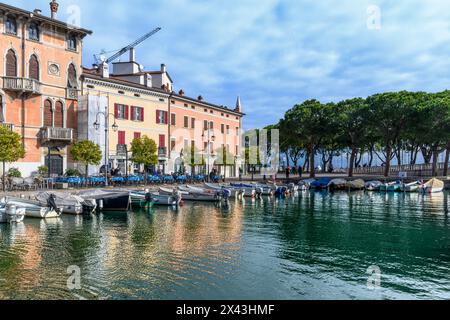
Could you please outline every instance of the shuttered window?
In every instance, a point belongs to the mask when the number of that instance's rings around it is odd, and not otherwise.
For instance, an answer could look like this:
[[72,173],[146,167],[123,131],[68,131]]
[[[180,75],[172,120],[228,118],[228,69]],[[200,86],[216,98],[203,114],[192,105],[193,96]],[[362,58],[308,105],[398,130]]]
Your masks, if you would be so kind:
[[159,135],[159,148],[165,148],[166,145],[165,144],[166,140],[165,142],[165,135]]
[[135,132],[134,135],[134,139],[140,139],[141,137],[141,133],[139,132]]
[[29,78],[37,80],[39,80],[39,63],[37,57],[34,55],[33,54],[30,58],[29,65]]
[[127,120],[129,119],[129,108],[127,105],[119,104],[115,104],[115,115],[116,119]]
[[171,114],[171,124],[172,126],[176,126],[176,114]]
[[78,86],[77,78],[77,74],[75,66],[72,64],[70,64],[68,70],[68,87],[71,88],[77,88]]
[[10,49],[7,54],[6,57],[6,76],[9,77],[16,77],[17,75],[17,58],[14,51],[11,49]]
[[195,129],[195,123],[196,119],[195,118],[191,118],[191,128],[194,129]]
[[189,118],[186,116],[184,116],[184,128],[188,128],[189,126]]
[[156,113],[156,123],[159,124],[168,124],[168,112],[160,110],[157,110]]
[[50,101],[51,100],[45,100],[44,105],[44,114],[43,118],[44,122],[44,127],[53,127],[53,120],[52,105]]
[[125,145],[125,131],[118,131],[118,144],[121,145]]
[[53,125],[57,128],[61,128],[65,127],[63,125],[63,105],[59,100],[57,103],[56,101],[55,108],[54,121],[55,125]]
[[136,107],[132,106],[131,109],[131,120],[136,121],[144,122],[144,109],[141,107]]

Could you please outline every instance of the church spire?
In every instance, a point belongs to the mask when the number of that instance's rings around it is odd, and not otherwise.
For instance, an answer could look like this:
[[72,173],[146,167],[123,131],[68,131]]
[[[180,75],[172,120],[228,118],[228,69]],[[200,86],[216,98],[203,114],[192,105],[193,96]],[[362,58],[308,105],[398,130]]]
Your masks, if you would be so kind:
[[238,112],[242,112],[241,101],[240,102],[240,97],[238,96],[237,98],[235,111]]

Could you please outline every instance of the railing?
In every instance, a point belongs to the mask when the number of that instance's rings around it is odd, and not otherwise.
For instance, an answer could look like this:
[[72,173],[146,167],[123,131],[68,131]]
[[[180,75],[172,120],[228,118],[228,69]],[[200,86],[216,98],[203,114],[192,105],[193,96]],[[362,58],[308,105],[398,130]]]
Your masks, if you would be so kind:
[[[401,172],[406,172],[410,175],[421,177],[422,176],[430,176],[432,173],[432,164],[416,164],[414,165],[404,165],[400,166],[396,165],[390,167],[390,174],[395,175]],[[385,171],[385,167],[364,167],[360,168],[355,168],[354,171],[355,174],[382,175],[383,175]],[[438,173],[443,173],[445,167],[445,163],[437,163],[437,169]]]
[[18,91],[31,92],[36,94],[40,94],[40,89],[41,91],[40,85],[41,87],[40,82],[34,79],[25,78],[11,77],[3,77],[3,89],[6,90]]
[[66,99],[73,100],[78,100],[78,89],[74,88],[66,88]]
[[0,127],[2,127],[6,128],[11,131],[15,130],[14,129],[14,124],[4,123],[0,123]]
[[161,158],[167,158],[168,154],[167,152],[167,148],[165,147],[161,147],[159,148],[158,149],[158,157]]
[[62,128],[46,127],[41,129],[41,139],[44,141],[60,141],[69,142],[69,143],[73,141],[73,129],[67,128]]

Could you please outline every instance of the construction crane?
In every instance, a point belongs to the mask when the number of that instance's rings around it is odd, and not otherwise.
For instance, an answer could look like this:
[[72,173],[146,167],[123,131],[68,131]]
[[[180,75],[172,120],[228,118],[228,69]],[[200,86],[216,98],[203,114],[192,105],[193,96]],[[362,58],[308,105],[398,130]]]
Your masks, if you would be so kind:
[[135,41],[127,46],[121,49],[107,59],[103,56],[104,52],[99,55],[94,55],[95,60],[99,63],[104,63],[108,64],[114,61],[130,50],[134,49],[135,47],[155,34],[161,30],[160,26]]

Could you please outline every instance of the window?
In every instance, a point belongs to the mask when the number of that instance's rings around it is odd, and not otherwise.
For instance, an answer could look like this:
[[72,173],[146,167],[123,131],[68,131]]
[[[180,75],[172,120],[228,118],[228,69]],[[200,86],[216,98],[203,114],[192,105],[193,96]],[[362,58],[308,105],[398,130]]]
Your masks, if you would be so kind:
[[134,136],[135,141],[136,139],[140,139],[141,137],[141,133],[140,132],[136,132],[135,131]]
[[175,149],[176,141],[175,140],[171,140],[171,146],[170,144],[171,151],[174,151]]
[[188,128],[189,126],[189,119],[186,115],[184,118],[184,128]]
[[225,125],[223,124],[221,124],[221,133],[224,134],[225,132]]
[[11,17],[7,17],[6,22],[6,33],[10,34],[17,35],[17,23],[15,18]]
[[204,109],[204,112],[208,112],[208,110],[206,109]]
[[77,74],[75,65],[71,63],[68,68],[68,87],[71,88],[76,88],[78,87]]
[[29,65],[29,77],[30,79],[39,80],[39,63],[37,58],[36,55],[33,54],[30,58]]
[[204,120],[204,124],[203,128],[204,130],[208,130],[208,121]]
[[31,40],[39,41],[39,29],[36,23],[30,23],[28,27],[28,38]]
[[76,51],[77,49],[77,39],[75,35],[73,34],[69,34],[68,39],[68,49],[71,50]]
[[195,105],[194,107],[192,104],[191,109],[194,109],[195,111]]
[[195,123],[196,119],[195,118],[191,118],[191,128],[194,129],[195,129]]
[[118,131],[118,143],[119,145],[123,145],[127,144],[125,142],[125,131]]
[[208,147],[208,143],[206,142],[205,141],[203,147],[204,147],[203,151],[206,152]]
[[239,155],[239,147],[237,144],[235,147],[235,155]]
[[156,113],[156,123],[159,124],[168,124],[168,112],[160,110],[157,110]]
[[165,135],[159,135],[159,148],[165,148],[166,144],[165,146]]
[[213,114],[214,113],[213,110],[210,110],[210,113]]
[[127,105],[119,104],[115,104],[115,118],[118,119],[124,120],[128,120],[128,115],[129,109]]
[[53,116],[52,105],[51,101],[47,99],[44,103],[44,108],[43,123],[44,127],[53,127]]
[[8,51],[6,57],[6,76],[9,77],[16,77],[17,75],[17,58],[14,51],[11,49],[9,50]]
[[63,106],[62,102],[58,101],[57,101],[55,105],[54,118],[54,126],[57,128],[62,128],[65,126],[63,125],[64,119],[64,113]]
[[188,104],[183,104],[185,105],[183,106],[187,108],[188,106]]
[[239,129],[240,128],[236,127],[236,136],[239,136]]
[[209,124],[209,129],[212,130],[214,129],[214,123],[211,121]]
[[226,134],[230,134],[230,127],[228,124],[226,127]]
[[176,126],[176,114],[171,114],[171,126]]
[[131,120],[136,121],[144,122],[144,110],[142,107],[138,107],[132,106],[131,109]]

